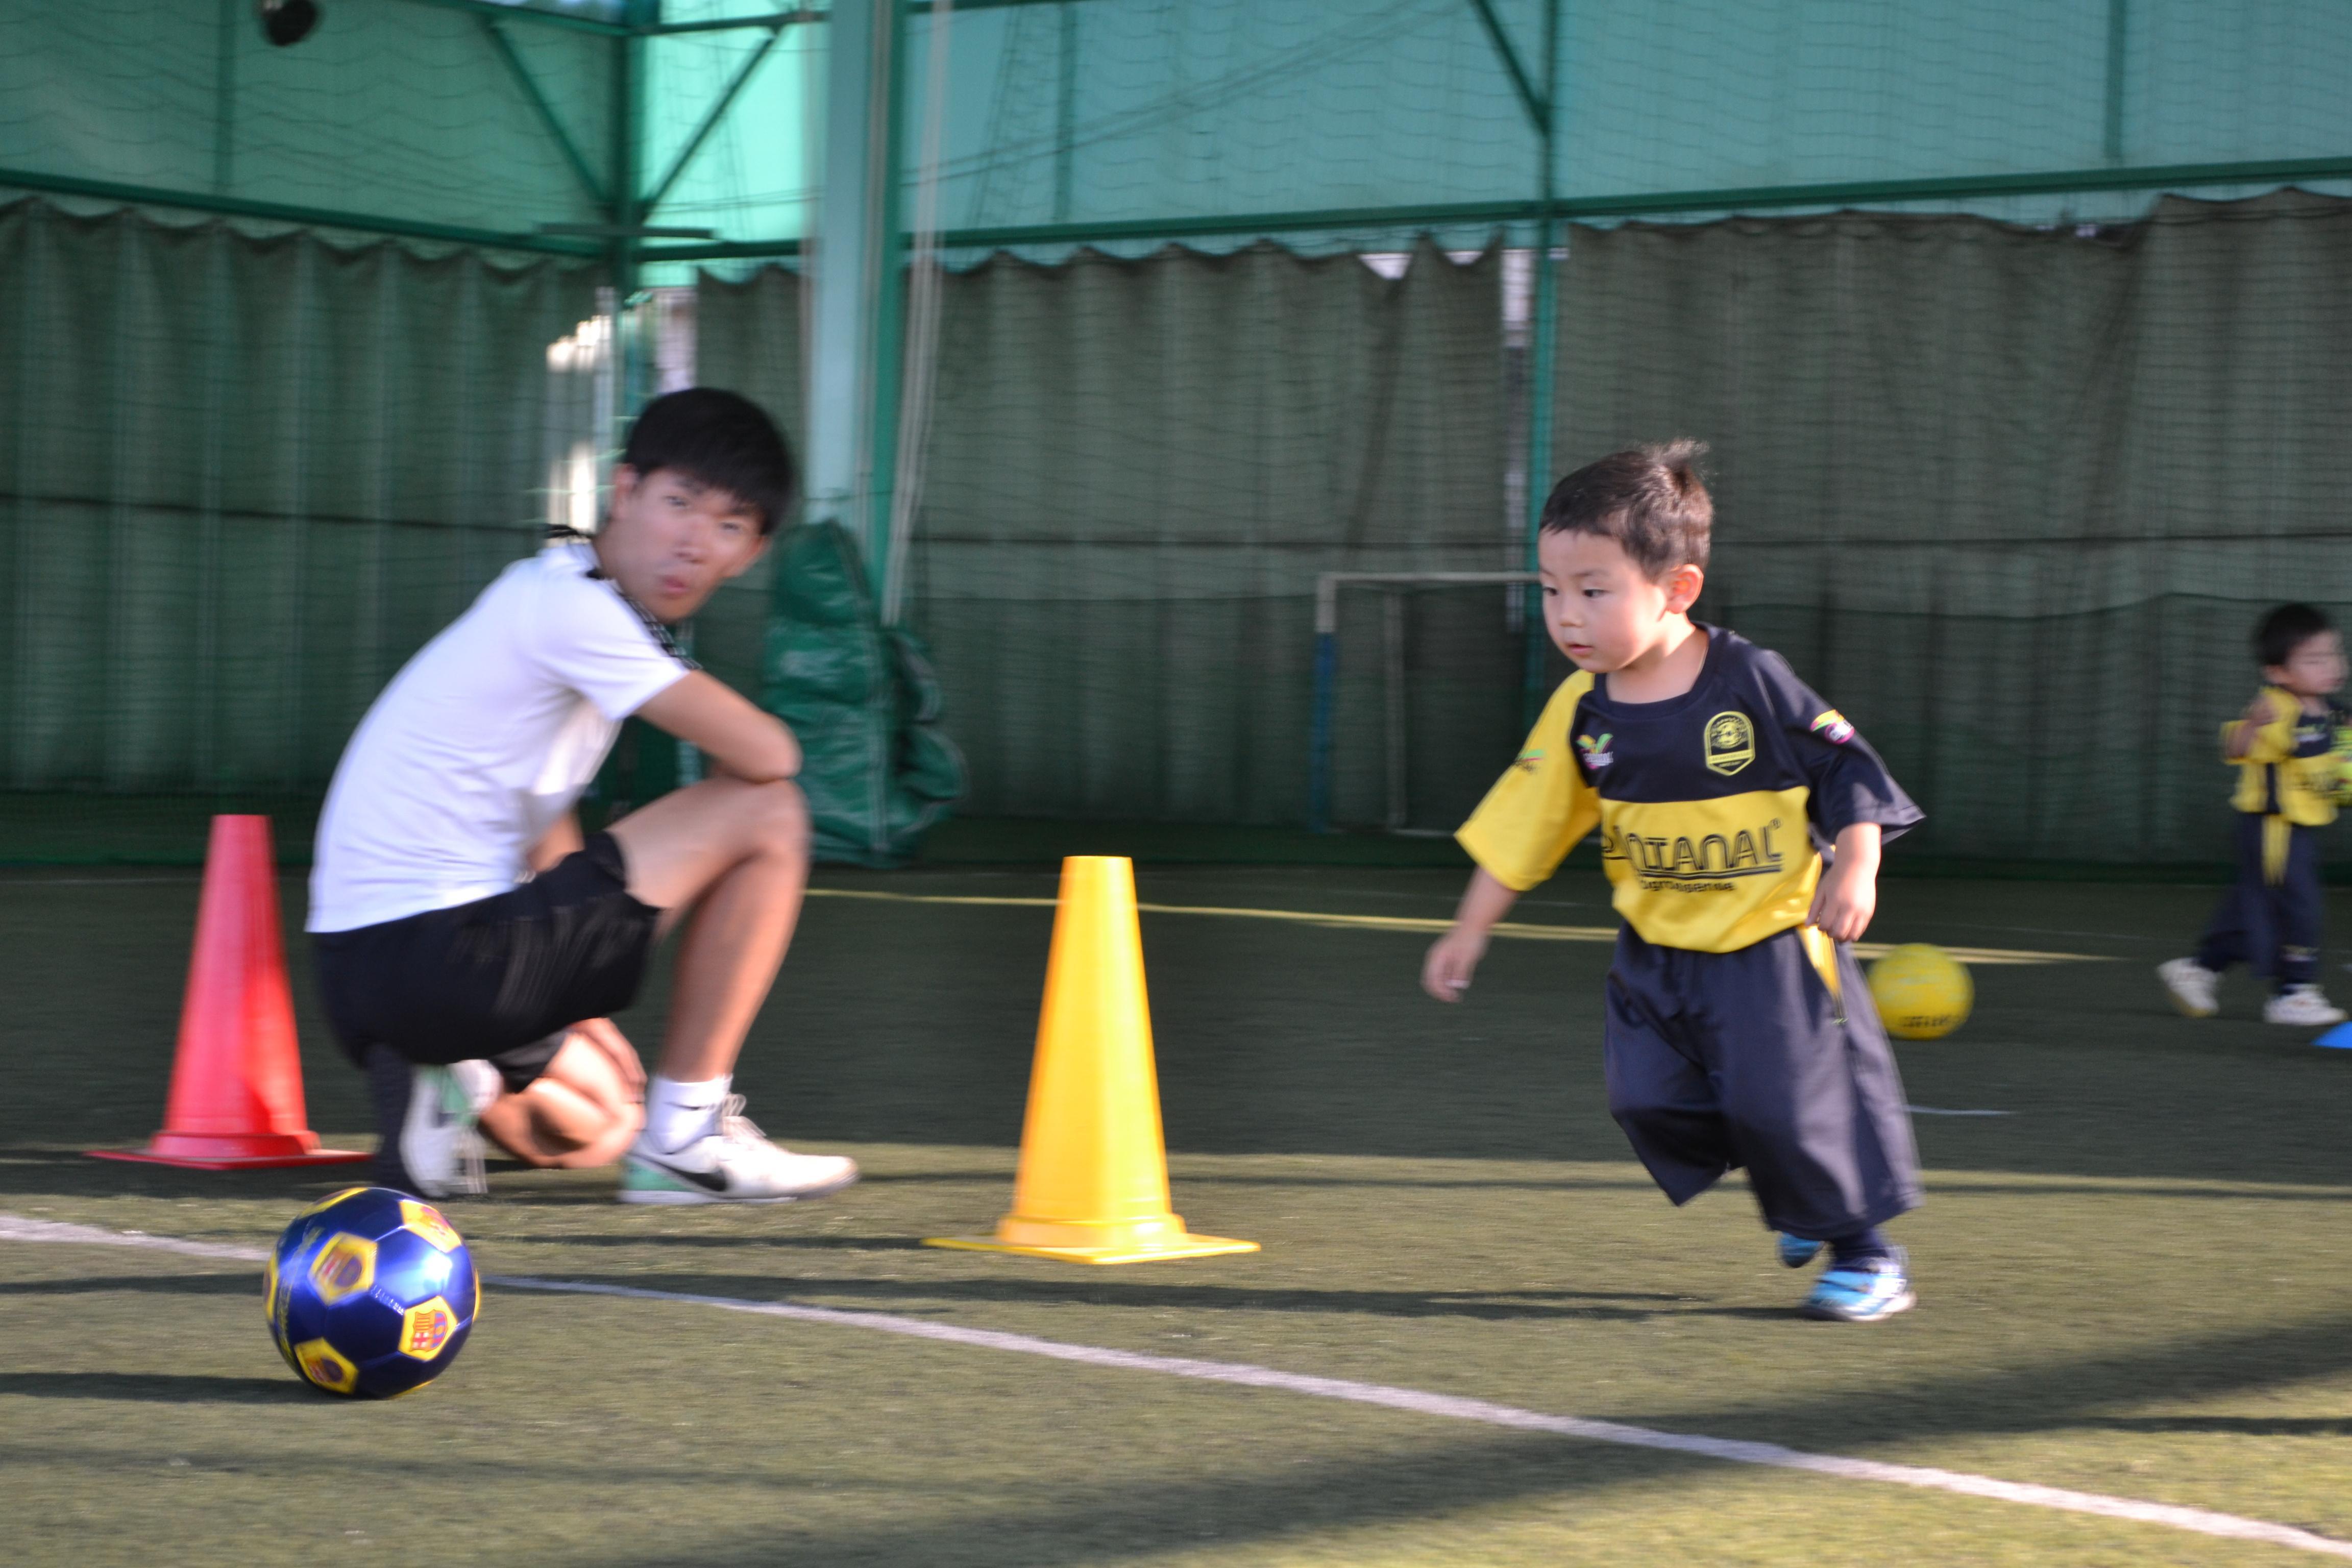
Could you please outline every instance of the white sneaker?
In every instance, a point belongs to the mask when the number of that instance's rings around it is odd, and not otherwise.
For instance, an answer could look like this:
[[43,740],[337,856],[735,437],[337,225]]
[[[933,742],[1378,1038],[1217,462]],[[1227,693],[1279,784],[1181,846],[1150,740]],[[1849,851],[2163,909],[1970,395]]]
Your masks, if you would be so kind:
[[2289,986],[2264,1004],[2263,1018],[2265,1023],[2303,1026],[2326,1026],[2346,1022],[2347,1015],[2329,1002],[2316,984],[2298,984]]
[[2218,1010],[2216,989],[2220,975],[2189,958],[2175,958],[2158,966],[2157,973],[2179,1012],[2189,1017],[2207,1017],[2214,1016]]
[[658,1150],[643,1132],[623,1160],[619,1202],[635,1204],[690,1205],[719,1203],[782,1203],[829,1194],[854,1183],[859,1174],[856,1163],[845,1157],[799,1154],[772,1144],[742,1112],[746,1100],[740,1095],[728,1096],[714,1129],[675,1151]]
[[[416,1190],[423,1197],[478,1196],[488,1193],[483,1143],[475,1123],[478,1112],[474,1091],[479,1085],[467,1082],[454,1068],[422,1065],[414,1067],[409,1103],[403,1122],[399,1146],[400,1162]],[[488,1067],[487,1063],[460,1063],[458,1068]]]

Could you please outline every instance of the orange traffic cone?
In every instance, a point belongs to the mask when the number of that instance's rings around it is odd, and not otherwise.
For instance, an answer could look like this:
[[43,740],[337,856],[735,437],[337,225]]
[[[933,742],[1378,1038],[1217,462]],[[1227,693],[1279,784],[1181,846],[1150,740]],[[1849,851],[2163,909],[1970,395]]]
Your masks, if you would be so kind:
[[1131,863],[1124,858],[1071,857],[1064,867],[1013,1208],[990,1238],[930,1238],[929,1246],[1021,1254],[1087,1264],[1118,1264],[1259,1250],[1257,1243],[1189,1234],[1171,1207]]
[[163,1130],[142,1151],[90,1151],[96,1157],[212,1170],[283,1167],[363,1161],[367,1153],[323,1149],[309,1129],[296,1032],[286,973],[268,825],[266,816],[215,816],[213,820],[196,931]]

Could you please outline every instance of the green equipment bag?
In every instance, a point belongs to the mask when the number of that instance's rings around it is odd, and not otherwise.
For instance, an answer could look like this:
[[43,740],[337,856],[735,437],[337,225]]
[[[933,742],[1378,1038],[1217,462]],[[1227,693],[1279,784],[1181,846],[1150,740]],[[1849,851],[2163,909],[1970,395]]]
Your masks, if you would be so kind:
[[923,833],[946,815],[966,787],[965,760],[940,727],[940,700],[938,679],[919,642],[906,631],[883,626],[854,539],[841,525],[826,521],[786,530],[776,541],[775,593],[762,660],[762,705],[792,728],[805,753],[800,780],[812,813],[815,859],[877,867],[901,865],[915,850]]

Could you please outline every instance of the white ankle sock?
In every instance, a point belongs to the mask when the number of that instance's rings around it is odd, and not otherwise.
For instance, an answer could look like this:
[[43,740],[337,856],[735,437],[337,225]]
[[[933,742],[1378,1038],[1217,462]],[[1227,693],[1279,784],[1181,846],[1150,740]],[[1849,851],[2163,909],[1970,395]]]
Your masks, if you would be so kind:
[[657,1074],[649,1077],[646,1099],[645,1135],[659,1151],[674,1152],[716,1128],[719,1109],[730,1092],[731,1075],[700,1082],[680,1082]]

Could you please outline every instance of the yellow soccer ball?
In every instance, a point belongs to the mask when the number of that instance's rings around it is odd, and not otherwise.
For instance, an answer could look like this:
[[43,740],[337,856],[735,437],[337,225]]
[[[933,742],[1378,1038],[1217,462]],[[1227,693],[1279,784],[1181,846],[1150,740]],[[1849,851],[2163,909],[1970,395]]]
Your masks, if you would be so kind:
[[1950,1034],[1969,1018],[1973,1000],[1973,984],[1967,968],[1931,943],[1910,943],[1894,947],[1869,966],[1868,980],[1879,1015],[1889,1035],[1906,1039],[1936,1039]]

